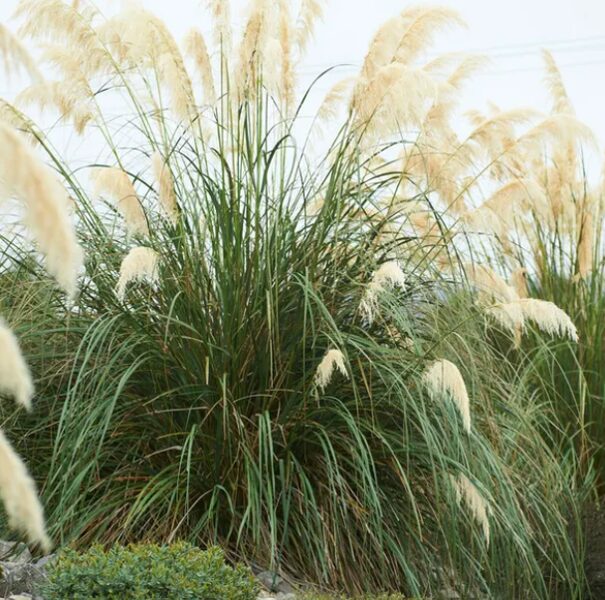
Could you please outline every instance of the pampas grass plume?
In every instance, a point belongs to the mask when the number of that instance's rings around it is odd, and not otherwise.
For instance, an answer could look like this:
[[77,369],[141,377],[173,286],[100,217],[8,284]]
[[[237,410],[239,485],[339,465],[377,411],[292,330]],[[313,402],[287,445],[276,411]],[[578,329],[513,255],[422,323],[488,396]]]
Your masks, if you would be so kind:
[[168,165],[159,152],[155,152],[152,156],[152,164],[154,175],[159,186],[158,195],[160,204],[167,217],[174,223],[177,217],[177,200],[174,188],[174,182],[172,174]]
[[582,216],[581,228],[578,246],[578,254],[577,258],[578,264],[578,274],[580,278],[586,278],[592,272],[594,259],[594,226],[592,214],[587,211]]
[[0,122],[0,146],[2,150],[2,160],[0,160],[0,188],[3,195],[17,198],[25,205],[25,223],[33,234],[41,251],[45,256],[46,267],[66,292],[71,296],[75,295],[77,276],[83,262],[83,255],[70,220],[68,195],[51,169],[40,160],[21,134],[6,124]]
[[517,301],[525,318],[531,321],[541,330],[550,335],[559,335],[570,339],[576,343],[579,339],[577,329],[569,315],[555,304],[548,301],[528,298]]
[[378,298],[379,294],[387,290],[389,287],[393,288],[398,287],[405,290],[406,282],[406,277],[397,261],[389,261],[382,264],[374,274],[370,282],[360,305],[360,309],[369,324],[373,321],[377,307]]
[[94,186],[94,193],[97,197],[106,195],[113,199],[117,204],[118,210],[124,219],[128,230],[131,234],[148,235],[149,233],[147,219],[144,211],[133,184],[127,173],[119,168],[97,168],[92,174],[92,179]]
[[158,280],[158,266],[159,258],[157,252],[148,247],[136,247],[131,249],[122,262],[116,292],[117,295],[120,300],[124,299],[127,286],[130,282],[135,281],[145,280],[152,283]]
[[575,113],[565,87],[561,74],[551,53],[547,49],[542,49],[542,55],[546,68],[546,75],[545,79],[553,101],[553,113],[573,115]]
[[0,23],[0,54],[6,75],[9,76],[19,68],[23,68],[28,74],[31,80],[38,83],[42,81],[43,78],[35,62],[29,53],[13,33],[4,25]]
[[490,543],[490,538],[489,509],[484,499],[479,492],[476,487],[466,476],[459,474],[457,478],[451,477],[452,484],[455,490],[458,504],[463,500],[464,501],[475,519],[480,525],[487,545]]
[[31,403],[34,392],[34,385],[28,368],[22,354],[17,340],[15,336],[1,318],[0,321],[0,356],[2,357],[0,361],[0,392],[13,397],[18,404],[31,411]]
[[52,546],[45,529],[43,510],[36,493],[36,487],[23,462],[14,450],[2,431],[0,429],[0,493],[8,518],[8,523],[10,527],[22,532],[27,535],[29,542],[40,546],[44,552],[48,553]]
[[321,0],[302,0],[299,21],[299,26],[295,34],[295,38],[300,54],[304,53],[310,40],[313,36],[317,22],[323,15],[323,8]]
[[210,104],[214,103],[216,99],[216,93],[212,69],[212,65],[205,40],[202,34],[196,30],[191,30],[185,38],[184,43],[186,52],[194,61],[197,69],[201,77],[206,101]]
[[457,366],[448,360],[441,359],[436,361],[426,369],[423,375],[423,382],[431,394],[437,396],[442,396],[447,393],[451,396],[461,416],[464,429],[469,434],[471,429],[470,401],[464,380]]
[[340,350],[336,349],[328,350],[317,368],[315,376],[315,383],[323,392],[331,380],[335,370],[338,370],[344,377],[348,378],[348,373],[346,368],[344,355]]

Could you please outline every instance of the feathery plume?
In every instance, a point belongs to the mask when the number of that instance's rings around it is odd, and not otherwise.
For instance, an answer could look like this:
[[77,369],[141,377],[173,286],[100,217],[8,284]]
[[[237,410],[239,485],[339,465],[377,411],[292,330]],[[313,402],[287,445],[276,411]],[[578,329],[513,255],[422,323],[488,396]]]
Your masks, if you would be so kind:
[[[88,77],[101,72],[108,73],[113,71],[115,65],[112,57],[103,43],[102,38],[94,28],[93,23],[98,14],[97,10],[89,3],[84,7],[79,7],[74,4],[70,5],[60,0],[20,0],[15,16],[25,19],[24,23],[19,29],[19,33],[22,38],[28,37],[36,40],[57,42],[64,46],[68,46],[78,58],[80,63],[80,71]],[[103,25],[100,31],[105,31]]]
[[577,329],[573,322],[567,313],[551,302],[537,299],[528,298],[526,299],[521,299],[517,301],[522,311],[525,318],[531,321],[541,330],[550,335],[559,335],[570,339],[576,342],[579,340]]
[[405,289],[406,283],[405,275],[397,261],[389,261],[382,264],[374,274],[367,288],[360,305],[360,311],[364,316],[368,324],[372,323],[377,309],[378,297],[382,292],[386,291],[389,287]]
[[12,104],[3,99],[0,98],[0,120],[11,126],[11,128],[17,129],[23,134],[27,136],[29,142],[33,145],[39,141],[37,140],[43,138],[43,134],[39,131],[34,123],[22,112]]
[[321,19],[323,15],[323,9],[321,0],[302,0],[298,27],[295,33],[295,39],[300,55],[304,54],[310,40],[312,39],[317,21]]
[[598,147],[595,135],[591,128],[586,125],[573,116],[566,114],[555,114],[544,119],[520,137],[518,141],[519,145],[528,144],[531,148],[531,144],[548,142],[552,143],[554,147],[561,147],[574,146],[577,144],[582,143],[594,148]]
[[[245,27],[238,51],[237,78],[237,88],[240,98],[254,93],[258,78],[258,70],[264,68],[267,51],[267,45],[271,38],[269,34],[271,24],[270,19],[272,6],[269,0],[254,0],[251,6],[251,11]],[[273,57],[268,65],[268,71],[273,70],[276,66]]]
[[232,40],[232,36],[230,10],[229,0],[208,0],[207,5],[211,13],[213,25],[213,40],[216,47],[221,50],[223,56],[228,56],[231,48]]
[[470,283],[472,283],[479,293],[485,299],[493,299],[500,302],[509,302],[517,300],[518,297],[514,289],[510,286],[497,274],[489,267],[485,265],[473,264],[466,264],[464,266],[467,277]]
[[158,269],[159,257],[157,252],[148,247],[135,247],[129,251],[127,255],[123,260],[121,265],[118,283],[116,289],[116,293],[119,299],[124,300],[126,289],[129,283],[135,281],[147,281],[154,284],[158,279]]
[[207,103],[212,105],[216,100],[216,93],[212,69],[212,65],[205,40],[202,34],[198,31],[193,29],[186,36],[184,42],[186,52],[194,61],[201,78]]
[[350,95],[355,79],[354,77],[346,77],[335,83],[328,92],[325,97],[317,112],[316,118],[319,123],[327,121],[336,117],[338,113],[339,106],[343,104]]
[[62,120],[71,121],[76,131],[79,135],[83,134],[88,124],[95,120],[95,113],[92,101],[93,93],[85,80],[75,78],[70,80],[60,81],[49,81],[31,85],[20,92],[15,100],[17,104],[28,105],[32,104],[36,106],[42,111],[50,107],[58,111]]
[[431,394],[437,396],[444,396],[447,392],[453,400],[462,419],[464,430],[470,434],[471,427],[470,401],[464,380],[457,366],[448,360],[441,359],[436,361],[426,369],[423,375],[423,382]]
[[41,82],[43,78],[35,62],[29,53],[12,32],[4,25],[0,23],[0,56],[7,77],[22,68],[26,71],[32,81],[37,83]]
[[34,385],[28,368],[21,352],[18,341],[15,336],[1,318],[0,321],[0,356],[2,356],[0,363],[0,393],[14,397],[16,403],[28,410],[31,410],[31,403],[34,393]]
[[293,67],[291,19],[288,0],[279,0],[279,43],[281,71],[280,78],[280,95],[285,104],[286,112],[288,112],[294,101],[295,83],[295,75]]
[[499,303],[485,308],[485,312],[495,320],[499,324],[513,335],[515,347],[519,347],[521,341],[521,337],[525,329],[525,318],[522,310],[520,306],[517,302],[511,302],[507,303]]
[[439,30],[451,25],[464,24],[457,12],[447,8],[435,7],[410,7],[397,16],[388,20],[376,33],[371,43],[363,64],[360,77],[370,81],[382,67],[394,62],[408,64],[430,45],[434,36]]
[[490,539],[489,509],[484,499],[479,492],[474,484],[463,474],[459,474],[457,478],[450,476],[452,484],[455,490],[458,504],[464,499],[465,502],[471,513],[482,529],[486,544],[489,545]]
[[594,259],[594,238],[595,236],[592,213],[583,210],[578,247],[578,274],[580,278],[586,278],[592,271]]
[[387,135],[395,131],[421,126],[427,112],[434,100],[437,89],[435,82],[430,76],[420,69],[415,69],[399,63],[390,63],[379,70],[371,81],[365,83],[362,81],[358,82],[351,101],[350,109],[355,112],[357,120],[360,124],[367,125],[368,135]]
[[83,254],[70,221],[68,195],[51,169],[39,159],[20,133],[0,121],[0,145],[3,154],[0,163],[0,196],[13,197],[22,202],[25,207],[25,224],[33,234],[41,251],[45,256],[46,267],[65,291],[71,296],[75,294],[77,276],[83,262]]
[[315,384],[323,391],[326,389],[332,378],[334,371],[338,370],[344,377],[348,378],[349,376],[346,368],[344,355],[340,350],[334,349],[330,349],[326,353],[317,368],[315,376]]
[[10,527],[22,532],[27,535],[29,542],[40,546],[46,554],[53,547],[45,529],[43,510],[38,498],[35,484],[28,472],[26,466],[14,450],[2,431],[0,429],[0,494],[7,514]]
[[537,110],[520,108],[504,111],[495,110],[493,115],[486,117],[477,111],[466,113],[474,127],[464,143],[474,143],[497,168],[506,162],[508,155],[517,145],[517,137],[514,128],[519,125],[524,125],[541,117]]
[[124,219],[128,230],[131,234],[150,235],[146,216],[133,184],[127,173],[119,168],[98,168],[93,171],[92,176],[94,187],[94,195],[98,197],[106,195],[113,199],[117,204],[118,210]]
[[195,102],[191,80],[178,45],[170,31],[162,20],[148,10],[136,5],[130,5],[105,23],[98,31],[108,45],[116,47],[122,61],[130,68],[149,68],[157,73],[159,81],[164,84],[170,95],[172,109],[177,117],[186,122],[192,121],[196,114]]
[[574,116],[574,111],[565,87],[561,74],[551,53],[547,49],[542,49],[542,55],[546,68],[546,75],[545,79],[553,101],[553,113],[566,114]]
[[161,206],[167,217],[174,223],[177,217],[177,200],[174,185],[173,177],[169,166],[165,161],[159,152],[156,151],[152,156],[152,165],[155,178],[158,183],[159,189],[158,197]]

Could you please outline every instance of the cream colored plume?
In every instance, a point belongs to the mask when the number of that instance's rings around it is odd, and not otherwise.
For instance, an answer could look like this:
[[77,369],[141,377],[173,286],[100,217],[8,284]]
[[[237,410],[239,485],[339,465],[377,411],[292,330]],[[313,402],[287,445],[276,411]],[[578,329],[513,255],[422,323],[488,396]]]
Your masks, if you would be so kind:
[[298,21],[298,27],[295,33],[294,38],[298,47],[300,56],[304,53],[314,33],[317,21],[323,16],[323,2],[320,0],[302,0],[300,13]]
[[15,16],[25,19],[19,30],[21,38],[29,37],[37,41],[49,42],[56,42],[71,50],[79,60],[79,69],[87,78],[100,72],[107,73],[112,72],[115,67],[114,61],[94,27],[94,22],[98,15],[96,9],[89,3],[84,7],[66,4],[63,0],[20,0]]
[[288,114],[294,102],[295,90],[295,75],[292,49],[293,35],[290,11],[289,6],[289,0],[278,0],[279,14],[279,43],[280,63],[281,69],[278,86],[279,93]]
[[373,320],[377,309],[378,299],[379,295],[390,288],[398,287],[405,290],[406,280],[405,275],[397,261],[389,261],[382,264],[374,274],[367,288],[360,305],[360,310],[369,325]]
[[367,135],[385,136],[402,130],[421,127],[427,112],[434,101],[437,90],[436,84],[430,76],[420,69],[415,69],[399,63],[391,63],[379,69],[371,81],[360,81],[357,85],[352,98],[350,108],[355,114],[358,125],[367,127]]
[[494,165],[493,170],[501,178],[499,171],[504,167],[504,176],[508,177],[509,173],[506,167],[508,156],[517,147],[518,139],[515,127],[525,125],[539,119],[542,115],[534,109],[514,109],[507,111],[501,111],[494,108],[492,115],[485,116],[477,111],[472,111],[467,114],[474,126],[464,143],[476,144],[479,149]]
[[216,100],[216,93],[212,69],[212,65],[205,40],[202,34],[196,30],[191,30],[187,35],[184,41],[186,52],[194,61],[201,78],[204,90],[204,96],[207,103],[212,105]]
[[13,397],[18,404],[31,411],[31,403],[34,393],[34,385],[29,370],[21,352],[18,341],[15,336],[1,318],[0,321],[0,356],[2,357],[0,361],[0,393]]
[[473,264],[466,264],[464,266],[467,277],[470,283],[478,290],[480,297],[501,302],[509,302],[519,299],[513,287],[509,286],[504,280],[487,265]]
[[577,258],[578,266],[578,274],[580,278],[585,278],[591,274],[594,264],[594,244],[595,234],[592,214],[586,210],[582,215],[582,219],[580,227],[580,234],[578,244],[578,254]]
[[13,33],[4,25],[0,22],[0,58],[7,77],[23,68],[34,82],[41,82],[43,78],[35,62],[29,53]]
[[14,450],[2,431],[0,429],[0,493],[8,518],[8,526],[24,533],[30,543],[39,545],[44,552],[48,553],[52,546],[51,542],[46,532],[42,507],[38,499],[35,484],[28,472],[26,466]]
[[29,142],[35,145],[39,139],[43,138],[43,134],[39,131],[33,121],[12,104],[3,99],[0,98],[0,120],[15,129],[26,135]]
[[135,247],[129,251],[127,255],[123,260],[121,265],[118,283],[116,289],[116,294],[120,300],[124,300],[126,289],[128,284],[134,281],[147,281],[151,283],[157,282],[159,273],[158,270],[159,257],[156,251],[148,247]]
[[577,329],[573,322],[567,313],[553,303],[548,301],[527,298],[518,300],[518,303],[526,319],[531,321],[541,330],[551,335],[556,335],[567,337],[576,343],[579,339]]
[[423,382],[431,394],[437,396],[442,396],[449,394],[455,404],[462,419],[464,430],[469,434],[471,430],[471,423],[470,402],[466,386],[463,378],[457,366],[448,360],[441,359],[436,361],[426,369],[423,375]]
[[6,124],[0,122],[0,147],[2,151],[0,162],[0,200],[4,197],[12,197],[18,199],[25,206],[24,221],[36,240],[40,251],[44,254],[46,267],[66,292],[71,296],[75,294],[77,277],[83,262],[83,253],[77,241],[75,232],[70,219],[68,195],[51,169],[41,161],[20,133],[16,131]]
[[237,70],[234,75],[239,98],[254,94],[260,73],[266,68],[269,73],[275,72],[276,63],[275,56],[268,56],[267,46],[270,41],[276,39],[271,35],[274,31],[273,27],[274,7],[270,0],[252,0],[250,12],[238,50]]
[[159,189],[158,196],[161,207],[168,218],[174,223],[177,217],[177,200],[174,185],[173,177],[169,166],[165,161],[159,152],[156,151],[152,156],[152,163],[154,175],[158,184]]
[[93,93],[85,80],[74,78],[66,81],[48,81],[32,85],[22,90],[17,96],[15,102],[20,105],[33,105],[42,111],[48,108],[52,108],[58,112],[62,120],[71,122],[76,132],[80,135],[84,133],[88,124],[94,120],[96,115],[93,101]]
[[96,168],[92,174],[95,196],[108,196],[117,203],[118,210],[124,219],[129,233],[137,235],[149,235],[148,225],[146,215],[129,175],[119,168]]
[[451,481],[456,493],[456,498],[459,505],[463,499],[473,516],[482,528],[483,533],[487,546],[490,542],[490,536],[489,509],[487,504],[484,499],[475,486],[465,475],[459,474],[457,478],[451,476]]
[[231,49],[232,41],[232,35],[230,9],[230,0],[207,0],[207,5],[212,17],[213,31],[213,40],[216,47],[221,51],[223,56],[227,57]]
[[323,391],[324,391],[332,379],[333,374],[337,369],[344,377],[349,378],[345,363],[345,358],[342,351],[335,349],[328,350],[317,368],[315,376],[315,384]]
[[150,69],[155,73],[170,95],[172,110],[176,116],[187,123],[196,117],[196,110],[192,84],[181,52],[172,34],[163,21],[151,12],[133,3],[109,20],[98,30],[107,43],[115,47],[127,68]]
[[515,346],[518,347],[521,341],[521,337],[525,329],[525,317],[521,307],[517,301],[505,303],[499,303],[485,308],[485,312],[495,320],[500,326],[509,331],[513,335]]
[[376,33],[371,43],[361,71],[361,77],[366,80],[371,80],[381,68],[395,62],[407,65],[430,45],[434,36],[440,29],[456,24],[462,24],[459,15],[451,9],[438,7],[410,7],[397,16],[387,21]]
[[561,75],[553,56],[549,51],[544,49],[542,53],[546,68],[546,82],[553,101],[553,112],[563,114],[574,115],[575,113],[567,92]]
[[555,114],[544,119],[522,135],[518,140],[518,144],[532,147],[532,144],[541,143],[550,143],[556,148],[581,144],[594,148],[598,147],[595,135],[591,128],[586,125],[573,116],[566,114]]
[[351,93],[353,85],[356,80],[354,77],[346,77],[337,82],[330,89],[327,93],[318,110],[316,116],[318,123],[326,122],[337,117],[339,108],[344,106]]

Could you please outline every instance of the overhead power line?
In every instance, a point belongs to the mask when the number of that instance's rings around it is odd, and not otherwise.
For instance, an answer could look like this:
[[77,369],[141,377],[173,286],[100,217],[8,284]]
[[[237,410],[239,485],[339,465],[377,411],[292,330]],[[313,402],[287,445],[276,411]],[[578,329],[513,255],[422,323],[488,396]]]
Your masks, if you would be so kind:
[[[544,40],[543,41],[514,44],[499,45],[466,49],[462,52],[470,54],[483,54],[493,58],[510,58],[533,55],[543,49],[554,51],[558,55],[562,54],[584,52],[598,52],[605,51],[605,35],[570,39]],[[328,62],[306,65],[303,71],[316,72],[335,65]],[[347,68],[361,67],[361,61],[347,62]],[[438,55],[435,53],[429,53],[430,58]]]

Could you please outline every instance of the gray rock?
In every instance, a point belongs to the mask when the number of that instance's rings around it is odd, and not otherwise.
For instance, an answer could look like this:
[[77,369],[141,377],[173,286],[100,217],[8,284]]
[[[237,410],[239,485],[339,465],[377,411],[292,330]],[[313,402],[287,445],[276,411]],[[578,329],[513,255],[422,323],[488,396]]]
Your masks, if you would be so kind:
[[35,561],[25,545],[12,542],[0,541],[0,598],[18,598],[22,596],[26,598],[32,598],[35,588],[46,576],[46,568],[49,562],[53,559],[54,555],[41,558]]
[[31,562],[32,556],[29,550],[25,544],[18,542],[13,542],[0,540],[0,562],[7,561],[15,563],[25,564]]
[[[259,581],[265,588],[271,592],[278,592],[282,594],[293,594],[294,588],[277,573],[269,571],[262,571],[256,576]],[[287,600],[282,597],[278,600]]]

